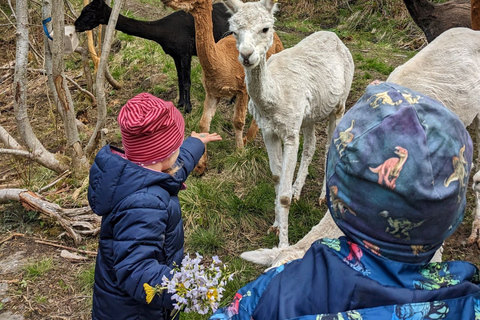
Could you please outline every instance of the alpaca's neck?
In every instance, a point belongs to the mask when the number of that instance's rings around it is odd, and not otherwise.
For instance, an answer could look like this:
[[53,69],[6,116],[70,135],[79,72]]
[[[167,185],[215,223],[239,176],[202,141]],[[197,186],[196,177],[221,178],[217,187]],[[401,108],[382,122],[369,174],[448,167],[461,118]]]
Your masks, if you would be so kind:
[[435,8],[434,4],[433,4],[427,0],[404,0],[404,2],[413,20],[419,25],[420,25],[422,20],[425,19],[430,16],[433,12]]
[[[119,15],[115,29],[130,35],[135,36],[146,39],[155,41],[160,43],[165,37],[167,33],[164,29],[162,19],[154,21],[143,21],[137,20],[123,16],[124,15]],[[106,6],[106,15],[107,21],[104,23],[107,24],[111,14],[111,8]]]
[[245,69],[245,80],[247,87],[248,93],[250,97],[255,103],[258,108],[264,109],[275,104],[276,97],[278,97],[278,88],[275,81],[275,78],[271,76],[268,70],[265,55],[264,55],[259,64],[255,68],[251,69]]
[[206,1],[196,7],[190,12],[194,18],[195,28],[195,35],[197,55],[204,71],[204,72],[211,68],[214,68],[216,64],[215,62],[220,60],[216,57],[220,54],[215,50],[215,41],[213,33],[212,10],[212,1]]

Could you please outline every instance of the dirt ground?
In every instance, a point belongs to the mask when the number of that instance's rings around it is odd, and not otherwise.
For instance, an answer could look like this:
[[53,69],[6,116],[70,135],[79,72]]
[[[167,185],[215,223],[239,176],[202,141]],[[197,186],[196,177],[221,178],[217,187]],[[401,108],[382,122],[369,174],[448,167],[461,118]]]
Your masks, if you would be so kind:
[[[86,259],[77,261],[60,257],[62,249],[51,244],[44,244],[37,241],[43,241],[67,247],[74,247],[72,241],[64,237],[58,238],[62,231],[54,227],[47,233],[44,228],[36,224],[19,230],[7,230],[0,234],[0,316],[7,311],[22,316],[26,319],[90,319],[90,293],[80,286],[82,274],[88,273],[94,261],[94,255],[82,255]],[[15,59],[15,32],[11,29],[0,33],[0,66],[4,67],[0,72],[0,123],[5,129],[15,131],[12,90],[12,77],[7,75],[12,72],[4,68]],[[468,196],[468,203],[465,220],[460,227],[445,243],[444,260],[456,259],[469,261],[480,267],[480,250],[476,245],[466,246],[466,240],[471,231],[472,215],[475,209],[475,194],[469,187]],[[29,102],[31,115],[51,112],[40,107],[48,104],[48,97],[45,92],[46,77],[30,74],[30,83]],[[7,177],[0,182],[0,188],[20,186],[22,182],[19,176],[11,173],[16,172],[9,157],[0,155],[0,178]],[[136,15],[157,19],[165,14],[164,10],[147,5],[132,4],[131,10]],[[33,261],[51,261],[51,266],[42,277],[29,276],[25,268]],[[115,95],[115,100],[108,100],[109,106],[114,106],[125,100],[141,82],[124,83],[125,88]],[[62,134],[54,131],[44,134],[45,141],[57,141]],[[96,239],[89,239],[81,248],[94,251],[96,246]],[[7,207],[0,205],[0,215],[8,211]],[[36,127],[47,126],[46,123],[34,123]],[[11,236],[15,231],[21,232],[20,236]],[[58,192],[60,188],[48,192]],[[40,27],[35,32],[42,32]],[[54,116],[48,120],[53,122]],[[349,104],[354,104],[350,99]]]

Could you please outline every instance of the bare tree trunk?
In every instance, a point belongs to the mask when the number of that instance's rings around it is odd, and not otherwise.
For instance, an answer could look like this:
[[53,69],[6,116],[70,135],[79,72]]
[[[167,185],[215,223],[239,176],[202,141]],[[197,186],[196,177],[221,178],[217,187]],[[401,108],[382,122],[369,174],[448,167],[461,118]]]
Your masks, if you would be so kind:
[[27,0],[17,0],[16,6],[17,32],[16,59],[14,81],[13,85],[15,117],[20,135],[37,161],[46,167],[57,172],[62,172],[67,169],[66,165],[62,164],[56,159],[54,155],[46,150],[34,133],[29,121],[27,110],[27,76],[28,50],[29,46],[28,39],[28,9]]
[[68,152],[72,159],[72,164],[74,171],[84,168],[88,168],[88,162],[85,156],[79,137],[75,119],[75,112],[73,102],[66,81],[64,73],[64,4],[63,0],[52,0],[52,23],[53,27],[52,64],[52,72],[53,80],[61,106],[60,110],[63,114],[65,133],[67,142]]
[[[50,49],[49,40],[45,33],[44,39],[44,43],[45,57],[44,66],[46,71],[50,92],[52,92],[53,96],[54,103],[59,113],[62,118],[62,121],[64,121],[63,117],[63,113],[61,112],[61,108],[57,93],[54,85],[52,73],[52,54]],[[51,15],[52,7],[51,0],[44,0],[42,4],[42,21],[52,16]]]
[[471,0],[471,9],[472,29],[475,30],[480,30],[480,0]]
[[97,121],[95,129],[85,150],[88,155],[92,154],[95,150],[98,144],[100,137],[100,132],[105,123],[106,115],[105,81],[105,75],[107,67],[107,62],[116,25],[121,7],[123,6],[124,0],[116,0],[114,4],[108,24],[106,28],[105,37],[100,60],[99,67],[97,72],[96,81],[97,109]]

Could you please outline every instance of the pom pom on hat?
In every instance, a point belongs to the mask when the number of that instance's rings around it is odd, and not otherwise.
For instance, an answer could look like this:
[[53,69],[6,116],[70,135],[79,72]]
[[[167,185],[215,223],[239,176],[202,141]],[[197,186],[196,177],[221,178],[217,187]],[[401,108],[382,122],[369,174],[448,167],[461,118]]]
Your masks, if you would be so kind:
[[122,136],[122,141],[127,159],[135,163],[142,165],[150,165],[167,159],[183,144],[185,126],[183,117],[179,110],[169,101],[165,101],[154,96],[148,93],[141,93],[126,102],[122,108],[118,117],[118,121]]
[[412,90],[392,83],[381,83],[368,86],[366,92],[340,121],[333,135],[328,155],[326,172],[327,186],[327,203],[332,216],[339,227],[350,239],[378,254],[394,260],[411,263],[428,262],[447,237],[453,233],[463,219],[466,203],[466,191],[472,163],[472,141],[463,124],[456,115],[439,102]]

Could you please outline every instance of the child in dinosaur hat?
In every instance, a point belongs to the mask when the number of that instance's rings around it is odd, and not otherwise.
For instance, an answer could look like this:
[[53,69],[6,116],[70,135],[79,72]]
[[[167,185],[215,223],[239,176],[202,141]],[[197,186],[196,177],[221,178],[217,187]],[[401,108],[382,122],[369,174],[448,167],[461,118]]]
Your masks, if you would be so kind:
[[339,122],[329,149],[326,172],[328,206],[334,220],[346,236],[335,239],[318,239],[302,258],[270,270],[238,291],[231,305],[218,311],[210,319],[272,320],[277,319],[318,320],[322,319],[363,320],[480,319],[480,294],[478,269],[470,263],[461,261],[429,263],[435,252],[456,229],[462,220],[466,204],[466,190],[472,163],[472,144],[470,136],[457,116],[439,102],[412,90],[392,83],[376,83],[368,86],[366,92]]

